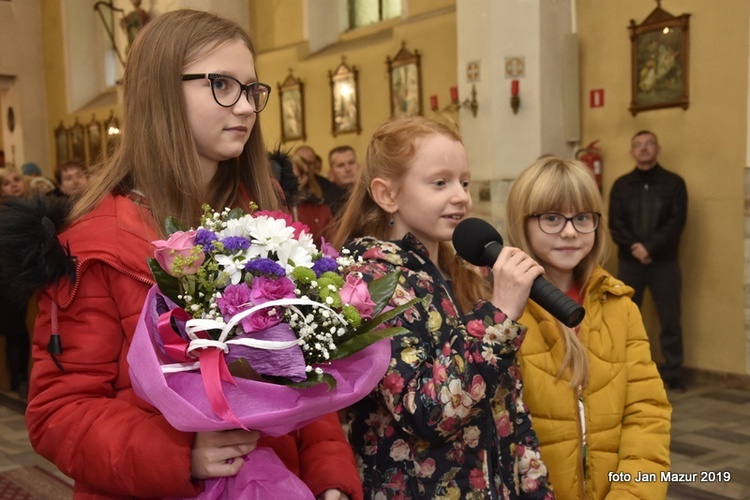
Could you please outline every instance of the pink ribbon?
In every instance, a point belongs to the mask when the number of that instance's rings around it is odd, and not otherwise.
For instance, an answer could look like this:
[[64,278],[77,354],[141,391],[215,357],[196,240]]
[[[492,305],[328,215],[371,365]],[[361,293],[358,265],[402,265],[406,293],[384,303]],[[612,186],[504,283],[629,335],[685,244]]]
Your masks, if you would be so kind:
[[[240,428],[248,430],[238,419],[229,405],[221,385],[221,380],[236,386],[236,382],[229,371],[225,361],[224,352],[220,347],[217,346],[196,351],[199,360],[199,364],[202,381],[211,407],[215,414],[226,421],[232,422]],[[187,312],[180,308],[175,308],[159,316],[158,323],[158,333],[162,341],[164,348],[163,356],[167,356],[173,360],[182,363],[189,363],[195,360],[186,353],[191,343],[176,333],[172,327],[172,320],[184,322],[192,318]],[[210,339],[207,333],[202,332],[205,339]]]

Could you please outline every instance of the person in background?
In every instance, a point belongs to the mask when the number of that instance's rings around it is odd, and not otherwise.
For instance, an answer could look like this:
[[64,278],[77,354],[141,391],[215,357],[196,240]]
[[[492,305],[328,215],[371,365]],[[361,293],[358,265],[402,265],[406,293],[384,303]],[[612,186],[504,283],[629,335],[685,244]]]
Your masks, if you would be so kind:
[[77,200],[58,239],[74,259],[40,295],[34,335],[33,364],[26,419],[30,440],[35,450],[75,481],[75,496],[91,498],[158,497],[194,497],[202,492],[204,478],[234,476],[243,464],[243,456],[259,446],[269,446],[308,485],[315,496],[326,499],[363,498],[353,455],[334,412],[299,430],[278,438],[259,438],[258,432],[239,429],[217,432],[184,432],[174,429],[158,411],[135,394],[129,377],[127,355],[144,300],[154,281],[146,261],[154,252],[152,241],[166,238],[164,222],[169,215],[189,226],[198,226],[204,202],[215,208],[240,207],[247,211],[251,200],[264,210],[278,210],[282,203],[264,145],[258,114],[265,108],[271,88],[257,80],[254,45],[239,24],[203,11],[175,10],[161,14],[142,28],[130,50],[123,78],[123,127],[120,142],[112,157],[95,172],[88,187]]
[[364,171],[357,179],[335,234],[334,246],[344,245],[354,259],[361,259],[347,279],[361,277],[368,282],[396,270],[402,274],[390,304],[396,306],[418,297],[421,301],[389,322],[406,328],[408,333],[391,338],[392,359],[384,378],[372,393],[349,409],[350,439],[362,471],[367,498],[516,498],[545,499],[554,498],[525,403],[515,354],[524,337],[525,328],[516,321],[522,314],[534,279],[544,270],[518,248],[504,247],[491,271],[495,283],[490,287],[479,270],[457,257],[450,242],[456,226],[468,215],[473,205],[469,191],[470,171],[466,152],[457,131],[441,123],[420,117],[391,120],[377,128],[368,147]]
[[29,178],[34,177],[38,177],[42,176],[41,170],[37,164],[32,162],[27,162],[29,163],[24,163],[21,167],[21,174]]
[[683,347],[681,316],[681,272],[678,259],[679,240],[686,223],[688,196],[685,182],[680,176],[663,168],[658,162],[657,158],[661,150],[656,136],[652,131],[643,130],[636,133],[631,139],[631,154],[636,163],[635,169],[616,180],[610,193],[609,214],[609,226],[612,238],[618,247],[618,277],[635,290],[634,301],[640,308],[646,287],[650,290],[658,315],[661,327],[659,342],[664,361],[658,368],[668,388],[684,392],[686,386],[682,375]]
[[43,176],[29,178],[29,188],[32,195],[40,196],[55,195],[59,191],[58,188],[53,181]]
[[[525,397],[556,494],[563,499],[583,498],[590,499],[619,498],[664,499],[668,484],[660,480],[660,473],[670,470],[669,446],[671,409],[656,366],[651,359],[649,341],[638,309],[631,299],[632,289],[606,272],[602,267],[606,252],[606,230],[601,223],[602,200],[596,183],[589,169],[579,162],[547,157],[538,160],[521,172],[510,189],[507,202],[506,227],[509,244],[520,248],[543,266],[547,280],[586,308],[582,323],[571,330],[530,300],[519,322],[529,328],[520,349],[520,368],[525,387]],[[615,482],[610,478],[616,473],[628,473],[632,480]],[[638,482],[634,480],[642,474],[654,474],[653,480]]]
[[306,161],[296,154],[291,157],[293,171],[298,180],[299,190],[294,202],[293,209],[294,219],[306,224],[310,229],[316,245],[320,245],[323,237],[330,241],[329,226],[333,219],[333,214],[331,208],[324,200],[322,190]]
[[2,196],[29,197],[30,193],[29,191],[28,182],[24,176],[13,167],[4,167],[0,172],[0,188]]
[[67,197],[79,196],[85,189],[88,184],[88,171],[86,165],[80,162],[74,161],[69,161],[60,165],[55,172],[55,178],[61,195]]
[[322,193],[322,197],[326,204],[330,206],[334,215],[339,214],[344,204],[347,191],[339,187],[330,180],[320,174],[322,167],[322,160],[320,156],[316,154],[312,147],[307,145],[301,145],[293,153],[302,159],[307,165],[309,170],[314,176],[316,183],[320,186]]
[[[28,376],[30,352],[29,333],[26,321],[28,306],[28,300],[21,299],[4,288],[0,292],[0,316],[3,320],[0,324],[0,334],[5,337],[6,364],[10,380],[10,389],[22,399],[26,399],[28,391]],[[0,187],[1,193],[0,200],[15,197],[28,198],[31,194],[24,176],[12,167],[0,168]],[[22,261],[22,256],[16,254],[17,261],[8,265],[17,265]]]
[[333,148],[329,153],[329,162],[330,166],[329,175],[329,179],[340,188],[348,192],[352,189],[357,178],[360,168],[354,149],[350,146],[345,145]]

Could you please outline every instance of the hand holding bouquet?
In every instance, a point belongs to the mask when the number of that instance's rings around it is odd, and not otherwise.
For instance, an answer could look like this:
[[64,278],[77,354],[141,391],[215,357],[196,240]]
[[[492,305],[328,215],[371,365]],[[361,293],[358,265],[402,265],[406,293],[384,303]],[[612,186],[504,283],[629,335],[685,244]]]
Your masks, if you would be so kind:
[[[187,431],[201,431],[240,428],[253,429],[272,436],[284,435],[322,416],[352,404],[372,391],[384,374],[390,359],[389,341],[377,342],[403,331],[399,328],[375,329],[413,304],[411,303],[383,312],[400,279],[397,272],[367,284],[355,276],[342,277],[351,260],[324,243],[318,250],[304,224],[293,223],[287,213],[258,211],[247,215],[238,209],[214,212],[206,205],[199,228],[186,230],[173,219],[167,220],[168,241],[155,241],[155,257],[150,263],[157,285],[149,292],[128,357],[133,385],[139,395],[159,409],[174,428]],[[262,464],[244,465],[278,485],[281,463],[273,464],[263,452]],[[226,481],[242,481],[242,471],[234,479],[216,479],[212,488],[226,488]],[[249,485],[233,485],[248,495]],[[262,456],[254,451],[245,460]]]

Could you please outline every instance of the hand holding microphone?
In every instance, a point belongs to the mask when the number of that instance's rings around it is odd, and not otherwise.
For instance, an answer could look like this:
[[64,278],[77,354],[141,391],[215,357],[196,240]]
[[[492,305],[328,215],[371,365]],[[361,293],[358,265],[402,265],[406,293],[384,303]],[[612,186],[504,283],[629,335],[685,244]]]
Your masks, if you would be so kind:
[[[460,222],[454,231],[452,240],[457,253],[463,258],[474,265],[492,267],[500,254],[503,246],[501,236],[492,225],[481,219],[475,218],[469,218]],[[580,324],[585,314],[585,309],[540,275],[534,280],[529,297],[567,326],[572,328]]]

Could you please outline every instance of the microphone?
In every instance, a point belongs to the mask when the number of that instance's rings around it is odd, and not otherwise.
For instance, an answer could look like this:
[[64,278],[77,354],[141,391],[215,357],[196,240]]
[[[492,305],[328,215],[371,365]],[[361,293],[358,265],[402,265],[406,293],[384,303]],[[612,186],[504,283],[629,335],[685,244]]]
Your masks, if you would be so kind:
[[[460,222],[453,233],[452,240],[454,247],[459,255],[467,261],[474,265],[492,267],[497,259],[502,249],[503,241],[501,236],[492,225],[481,219],[475,218],[469,218]],[[552,284],[542,276],[538,276],[533,283],[529,297],[565,325],[572,328],[580,324],[585,314],[585,309]]]

